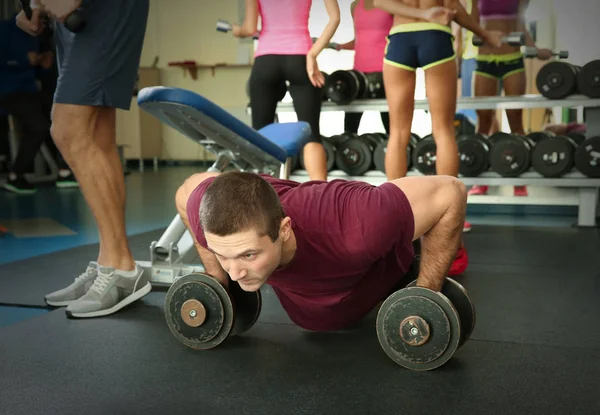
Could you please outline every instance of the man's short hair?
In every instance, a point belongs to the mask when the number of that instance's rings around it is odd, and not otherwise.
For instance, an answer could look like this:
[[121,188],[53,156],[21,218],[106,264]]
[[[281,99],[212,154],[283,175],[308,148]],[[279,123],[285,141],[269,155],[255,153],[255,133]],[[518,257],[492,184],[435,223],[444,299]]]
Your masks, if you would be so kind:
[[255,173],[233,171],[216,176],[211,184],[207,188],[200,203],[200,223],[204,232],[220,236],[226,236],[245,231],[256,230],[261,237],[267,235],[273,242],[278,239],[280,226],[285,214],[278,195],[272,186],[265,180]]

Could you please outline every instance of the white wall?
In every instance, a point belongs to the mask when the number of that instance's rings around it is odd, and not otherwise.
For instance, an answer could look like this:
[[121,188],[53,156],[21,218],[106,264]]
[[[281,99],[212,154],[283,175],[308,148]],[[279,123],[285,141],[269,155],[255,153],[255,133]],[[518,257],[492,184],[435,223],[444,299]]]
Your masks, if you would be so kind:
[[569,61],[574,64],[579,65],[583,65],[591,60],[600,59],[600,1],[596,0],[553,0],[553,6],[556,23],[556,39],[557,47],[569,51],[570,55]]

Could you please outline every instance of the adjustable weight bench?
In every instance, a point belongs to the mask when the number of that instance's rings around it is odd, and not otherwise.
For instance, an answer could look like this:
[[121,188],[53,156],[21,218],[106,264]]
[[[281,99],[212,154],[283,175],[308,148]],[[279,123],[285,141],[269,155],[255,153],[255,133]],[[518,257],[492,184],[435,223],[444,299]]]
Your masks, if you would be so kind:
[[[148,87],[138,92],[138,105],[142,109],[201,145],[216,156],[215,162],[207,171],[220,172],[231,165],[239,170],[273,175],[278,174],[280,178],[289,179],[292,165],[292,159],[300,153],[311,135],[310,125],[306,122],[274,123],[259,130],[255,130],[214,103],[199,94],[184,89],[165,87]],[[136,261],[148,275],[153,284],[169,286],[179,277],[194,272],[204,272],[204,265],[190,263],[198,256],[191,236],[178,213],[158,241],[153,241],[150,246],[150,261]]]

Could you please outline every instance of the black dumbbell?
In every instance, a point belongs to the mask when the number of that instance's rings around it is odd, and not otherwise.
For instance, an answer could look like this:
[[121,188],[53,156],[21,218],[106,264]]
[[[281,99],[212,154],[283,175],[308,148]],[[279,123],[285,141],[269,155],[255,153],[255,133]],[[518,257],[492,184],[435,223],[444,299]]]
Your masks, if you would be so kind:
[[261,291],[247,292],[240,287],[238,283],[230,280],[227,288],[214,278],[206,274],[198,273],[191,273],[176,280],[167,292],[165,300],[165,317],[169,328],[173,335],[182,343],[191,348],[201,350],[214,348],[230,336],[240,335],[250,329],[258,319],[261,309]]
[[424,175],[434,175],[436,171],[436,144],[433,135],[431,134],[419,140],[412,154],[412,164],[418,171]]
[[576,169],[587,177],[594,178],[600,178],[600,136],[595,136],[583,140],[579,145],[575,152],[574,163]]
[[447,278],[440,293],[416,285],[416,281],[412,281],[404,288],[394,292],[381,305],[376,321],[376,330],[380,344],[385,353],[396,363],[405,368],[416,371],[432,370],[445,364],[461,346],[467,342],[476,325],[476,314],[475,307],[464,287],[452,279]]
[[367,89],[365,98],[372,99],[384,99],[386,98],[382,72],[373,72],[365,74],[367,79]]
[[517,177],[528,170],[531,165],[531,152],[535,146],[535,142],[531,138],[514,134],[509,134],[500,132],[492,135],[489,139],[492,144],[490,151],[490,168],[503,177]]
[[371,169],[373,162],[373,152],[379,141],[379,139],[368,134],[364,134],[360,136],[354,134],[348,139],[336,146],[335,153],[336,166],[350,176],[361,176]]
[[476,133],[472,134],[462,134],[457,137],[457,141],[459,156],[459,174],[464,177],[476,177],[483,173],[489,169],[489,155],[491,147],[491,143],[486,136]]
[[346,105],[357,99],[362,99],[366,97],[368,80],[365,74],[359,71],[353,70],[337,70],[329,75],[324,86],[325,90],[325,93],[330,100],[340,105]]
[[[534,47],[526,47],[524,51],[524,57],[527,58],[537,58],[538,54],[538,49]],[[569,52],[564,50],[562,51],[556,52],[552,52],[552,56],[556,56],[560,59],[567,59],[569,56]]]
[[[385,157],[387,149],[387,138],[378,144],[373,153],[373,157],[374,163],[376,170],[380,171],[385,173]],[[406,150],[407,162],[407,172],[412,166],[412,155],[416,146],[418,142],[421,138],[417,135],[415,133],[411,133],[411,135],[408,146]]]
[[580,93],[591,98],[600,98],[600,60],[595,60],[590,62],[589,62],[582,67],[578,75],[577,84]]
[[[221,32],[226,33],[230,32],[232,29],[232,24],[225,20],[219,19],[216,26],[216,30]],[[257,40],[259,37],[259,33],[257,33],[252,36],[253,39]]]
[[[338,44],[334,42],[330,42],[324,47],[327,49],[329,49],[338,50],[339,44]],[[311,39],[314,44],[318,39],[317,37],[312,37]]]
[[[535,133],[538,139],[534,148],[531,154],[531,164],[535,171],[545,177],[551,178],[562,177],[571,170],[574,164],[575,154],[577,147],[584,141],[567,136],[557,136],[552,133],[545,132]],[[529,137],[533,136],[530,133]]]
[[[520,32],[513,32],[505,36],[501,37],[503,43],[513,46],[523,46],[525,43],[525,37],[524,33]],[[484,43],[482,39],[474,35],[472,42],[474,46],[482,46]]]
[[580,67],[566,62],[550,62],[543,66],[539,71],[536,78],[536,84],[537,88],[542,95],[549,99],[562,99],[577,93],[578,76],[581,69]]
[[[333,170],[335,163],[335,147],[333,143],[325,136],[321,136],[322,142],[322,146],[323,144],[326,154],[327,164],[327,171]],[[304,155],[301,151],[299,159],[302,169],[306,170],[304,159]]]
[[[79,11],[75,10],[65,18],[63,24],[70,32],[74,33],[78,33],[82,31],[86,26],[86,22]],[[31,19],[33,12],[30,6],[30,0],[20,0],[21,7],[25,14],[28,19]],[[52,36],[51,32],[49,28],[50,27],[48,19],[46,15],[43,20],[46,27],[45,33],[42,33],[42,36]]]

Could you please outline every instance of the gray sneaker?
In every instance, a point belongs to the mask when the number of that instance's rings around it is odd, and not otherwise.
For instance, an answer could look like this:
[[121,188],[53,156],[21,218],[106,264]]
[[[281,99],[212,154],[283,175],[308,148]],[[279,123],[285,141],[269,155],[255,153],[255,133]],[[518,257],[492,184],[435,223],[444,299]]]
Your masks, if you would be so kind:
[[73,318],[84,318],[104,316],[114,313],[135,301],[143,297],[150,292],[152,287],[148,278],[144,276],[144,270],[136,264],[136,276],[132,277],[127,277],[120,274],[112,268],[98,267],[98,275],[89,290],[85,295],[69,305],[66,310],[67,316]]
[[97,262],[90,262],[85,272],[75,278],[74,282],[66,288],[56,291],[45,296],[45,301],[48,305],[56,307],[68,306],[71,303],[85,295],[92,285],[97,275]]

